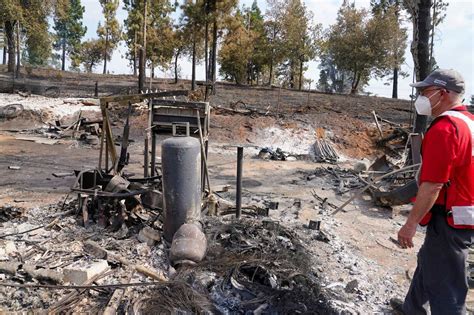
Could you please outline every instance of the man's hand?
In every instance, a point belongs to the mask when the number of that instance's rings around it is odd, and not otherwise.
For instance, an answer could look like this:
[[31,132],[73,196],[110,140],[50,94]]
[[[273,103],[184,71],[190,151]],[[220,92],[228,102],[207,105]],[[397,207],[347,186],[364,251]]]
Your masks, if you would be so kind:
[[420,186],[418,190],[417,197],[414,205],[410,213],[404,226],[399,230],[398,235],[398,242],[402,248],[413,248],[413,238],[416,232],[417,225],[421,221],[424,216],[433,206],[444,184],[440,183],[423,182]]
[[398,241],[401,247],[404,248],[411,248],[414,246],[413,243],[413,238],[416,232],[416,229],[417,225],[415,224],[411,224],[407,222],[399,231],[398,234]]

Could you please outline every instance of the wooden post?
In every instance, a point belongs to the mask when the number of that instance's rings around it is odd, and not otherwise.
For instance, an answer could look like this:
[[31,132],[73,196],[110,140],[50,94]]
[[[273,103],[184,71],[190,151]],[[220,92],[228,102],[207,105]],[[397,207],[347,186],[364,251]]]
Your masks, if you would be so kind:
[[243,147],[239,146],[238,148],[237,146],[237,172],[236,203],[236,218],[239,219],[241,215],[242,197],[242,184],[243,162]]

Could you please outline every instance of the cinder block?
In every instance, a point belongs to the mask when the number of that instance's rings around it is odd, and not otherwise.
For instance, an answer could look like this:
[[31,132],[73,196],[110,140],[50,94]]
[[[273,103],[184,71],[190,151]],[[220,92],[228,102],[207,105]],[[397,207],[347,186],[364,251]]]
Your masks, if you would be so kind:
[[106,260],[99,260],[97,261],[78,261],[72,264],[65,268],[63,272],[64,274],[64,280],[73,284],[80,285],[91,279],[93,277],[105,271],[109,268],[108,264]]

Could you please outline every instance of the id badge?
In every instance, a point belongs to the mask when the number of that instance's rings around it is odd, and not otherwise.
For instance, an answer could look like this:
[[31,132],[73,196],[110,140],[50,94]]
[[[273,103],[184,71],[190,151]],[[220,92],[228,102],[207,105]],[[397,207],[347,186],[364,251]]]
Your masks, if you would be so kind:
[[474,225],[474,206],[453,206],[452,209],[453,221],[455,225]]

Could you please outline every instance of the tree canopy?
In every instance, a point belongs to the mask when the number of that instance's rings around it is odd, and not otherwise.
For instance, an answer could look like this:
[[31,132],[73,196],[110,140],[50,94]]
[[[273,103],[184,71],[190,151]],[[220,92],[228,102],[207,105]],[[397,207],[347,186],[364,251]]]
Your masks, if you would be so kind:
[[110,61],[113,52],[116,48],[118,44],[121,39],[121,28],[119,23],[116,17],[117,10],[119,5],[119,0],[99,0],[100,4],[101,4],[104,17],[104,23],[99,22],[97,30],[98,35],[100,40],[99,42],[102,47],[103,55],[103,74],[107,73],[107,61]]
[[392,70],[397,61],[396,60],[398,56],[395,52],[399,51],[399,43],[396,39],[398,33],[399,23],[391,14],[386,14],[378,13],[371,15],[366,9],[357,9],[354,5],[346,4],[341,7],[338,13],[336,24],[332,25],[327,35],[325,47],[325,51],[332,59],[337,67],[341,70],[350,72],[352,77],[351,89],[351,93],[357,93],[368,81],[373,76],[378,77],[382,77]]
[[[334,93],[359,93],[371,78],[383,78],[393,82],[393,97],[397,97],[398,76],[407,74],[402,70],[407,42],[407,30],[403,26],[402,11],[406,10],[413,20],[417,16],[418,0],[370,0],[370,10],[356,8],[353,1],[343,1],[334,24],[324,30],[302,0],[267,0],[266,12],[262,12],[256,0],[249,6],[238,7],[238,0],[184,0],[180,1],[162,0],[99,0],[103,16],[98,23],[97,37],[81,42],[87,30],[82,21],[85,9],[80,0],[0,0],[0,22],[4,31],[8,55],[8,71],[15,71],[15,64],[19,62],[37,65],[57,65],[60,56],[61,69],[65,70],[66,58],[70,59],[72,69],[79,70],[82,64],[84,71],[93,71],[99,64],[103,65],[102,73],[107,73],[107,65],[122,39],[126,45],[125,55],[136,74],[139,55],[145,56],[142,63],[153,74],[155,68],[174,69],[175,83],[179,79],[181,59],[186,58],[192,60],[192,88],[196,83],[196,64],[204,61],[207,84],[213,84],[216,79],[217,62],[222,79],[242,84],[277,84],[286,88],[303,89],[310,82],[305,76],[310,61],[318,61],[320,77],[317,86],[321,90]],[[435,67],[433,36],[437,26],[445,17],[447,4],[443,1],[423,0],[425,7],[432,11],[430,25],[429,63],[431,68]],[[121,3],[126,13],[123,34],[117,15]],[[54,32],[50,33],[50,21]]]
[[82,24],[83,15],[85,10],[84,6],[82,6],[80,0],[69,0],[67,3],[67,7],[64,11],[58,8],[54,19],[54,24],[53,28],[56,32],[54,37],[53,48],[62,51],[61,58],[61,69],[65,71],[65,59],[67,54],[71,58],[72,68],[76,68],[80,62],[78,59],[80,50],[81,40],[88,28]]

